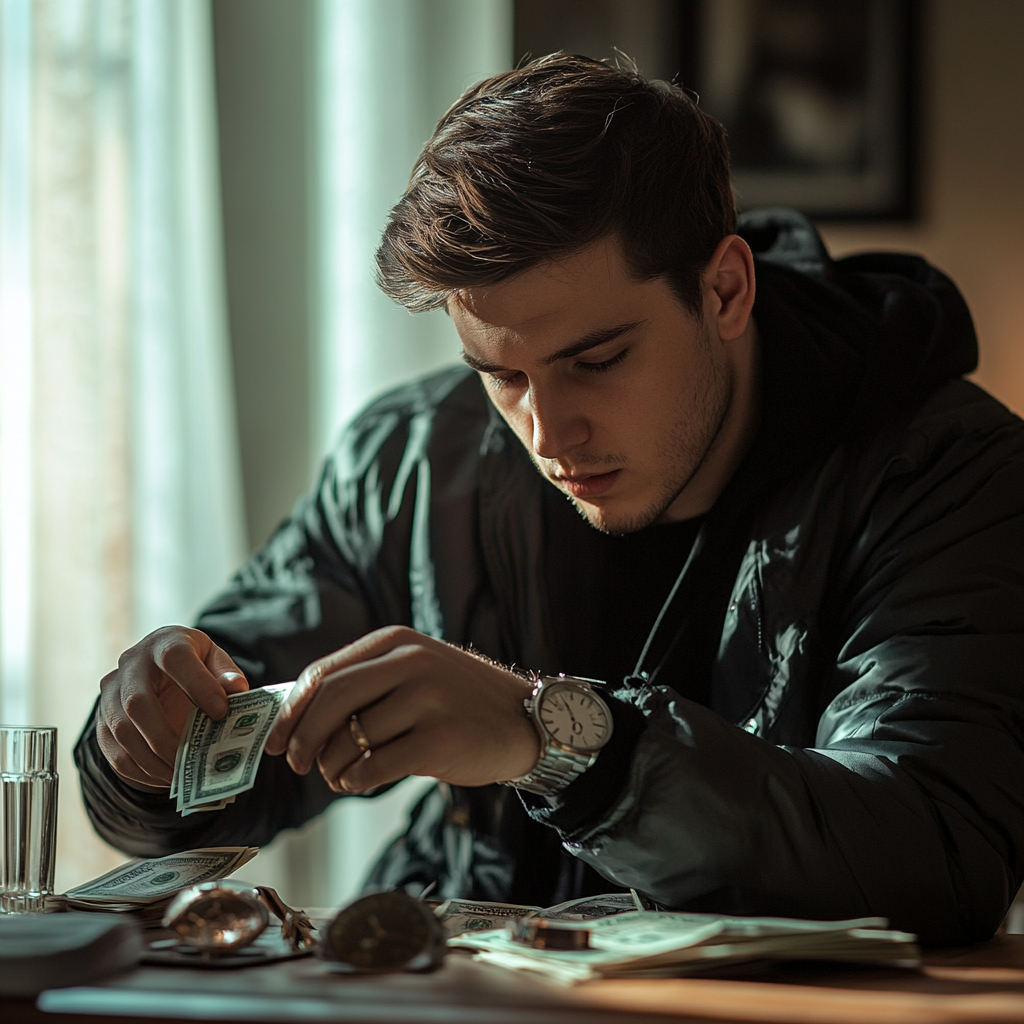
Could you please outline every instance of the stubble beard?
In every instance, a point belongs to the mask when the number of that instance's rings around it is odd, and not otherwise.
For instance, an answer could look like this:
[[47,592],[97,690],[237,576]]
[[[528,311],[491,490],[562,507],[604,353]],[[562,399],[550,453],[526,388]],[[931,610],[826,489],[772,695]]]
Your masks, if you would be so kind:
[[[712,355],[711,338],[705,326],[702,335],[701,344],[705,357],[702,361],[702,374],[694,390],[695,399],[678,416],[669,435],[658,445],[658,462],[675,470],[668,474],[658,495],[640,512],[618,518],[605,515],[600,507],[588,507],[570,494],[565,495],[580,514],[596,529],[609,535],[620,536],[640,531],[657,522],[682,493],[714,449],[732,402],[734,387],[733,375],[728,364],[716,365]],[[625,456],[611,456],[593,460],[606,467],[610,464],[626,466]],[[538,469],[544,474],[543,467],[538,463]]]

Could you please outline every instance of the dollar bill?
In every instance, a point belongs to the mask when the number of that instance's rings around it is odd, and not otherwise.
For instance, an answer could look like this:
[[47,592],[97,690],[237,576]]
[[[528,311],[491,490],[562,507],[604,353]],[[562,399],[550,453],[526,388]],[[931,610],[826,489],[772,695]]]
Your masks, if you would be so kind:
[[434,911],[449,937],[465,933],[500,928],[509,922],[531,916],[541,911],[541,907],[470,901],[452,898],[437,906]]
[[540,911],[539,916],[547,920],[560,921],[584,921],[636,911],[652,909],[644,904],[643,898],[632,889],[628,892],[604,894],[580,898],[553,906]]
[[504,927],[510,922],[536,916],[547,920],[564,921],[585,921],[644,909],[643,898],[632,891],[625,893],[616,893],[580,898],[545,909],[534,906],[472,901],[454,898],[445,901],[434,909],[449,936]]
[[228,713],[222,720],[214,720],[195,707],[187,719],[179,742],[170,796],[176,800],[176,807],[183,815],[223,809],[239,794],[252,788],[271,728],[295,683],[287,682],[230,695]]
[[229,875],[257,855],[258,847],[213,847],[193,850],[152,859],[132,860],[99,877],[72,888],[64,895],[68,906],[79,909],[124,910],[147,906],[165,900],[183,888]]

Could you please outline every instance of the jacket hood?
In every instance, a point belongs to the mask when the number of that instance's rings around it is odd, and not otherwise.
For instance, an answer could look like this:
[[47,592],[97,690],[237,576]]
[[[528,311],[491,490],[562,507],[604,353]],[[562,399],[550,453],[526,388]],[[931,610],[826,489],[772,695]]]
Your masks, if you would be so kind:
[[874,428],[892,415],[912,410],[942,383],[970,372],[977,366],[977,342],[971,317],[964,299],[950,279],[919,256],[889,252],[865,253],[833,261],[812,224],[797,211],[774,207],[742,214],[737,231],[753,249],[757,268],[757,293],[753,314],[761,335],[763,424],[773,441],[772,447],[794,468],[853,434]]
[[677,623],[673,635],[656,627],[642,671],[649,682],[678,671],[698,685],[710,686],[712,666],[732,588],[748,545],[751,524],[769,495],[846,442],[869,435],[895,416],[909,416],[941,384],[974,368],[978,351],[968,307],[951,281],[919,257],[900,254],[867,254],[833,262],[811,223],[796,211],[778,208],[751,211],[741,218],[738,229],[756,255],[757,290],[753,313],[760,337],[761,422],[752,448],[707,517],[663,620]]

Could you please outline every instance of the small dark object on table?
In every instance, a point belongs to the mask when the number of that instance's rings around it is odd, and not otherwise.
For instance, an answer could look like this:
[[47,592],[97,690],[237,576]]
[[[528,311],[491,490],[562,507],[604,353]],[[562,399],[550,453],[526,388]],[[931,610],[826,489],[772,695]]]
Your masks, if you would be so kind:
[[517,922],[513,926],[513,937],[516,941],[537,949],[570,951],[590,949],[590,930],[540,918],[528,918]]
[[445,932],[430,907],[402,891],[397,890],[362,897],[340,911],[322,937],[319,956],[339,969],[359,973],[386,973],[400,971],[429,971],[441,966],[446,952]]

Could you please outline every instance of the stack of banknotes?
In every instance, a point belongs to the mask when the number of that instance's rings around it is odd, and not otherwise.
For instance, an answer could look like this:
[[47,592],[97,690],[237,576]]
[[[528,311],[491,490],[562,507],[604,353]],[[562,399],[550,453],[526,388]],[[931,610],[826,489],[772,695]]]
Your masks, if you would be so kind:
[[[475,904],[475,919],[481,922],[489,915],[498,925],[483,929],[479,924],[449,938],[449,946],[473,950],[479,960],[512,969],[538,973],[555,982],[569,984],[604,977],[632,978],[687,975],[765,961],[813,960],[906,967],[920,966],[920,952],[913,934],[888,930],[885,918],[832,921],[738,917],[631,909],[601,917],[573,916],[570,904],[538,912],[533,908],[513,908],[528,913],[506,916],[501,904]],[[568,950],[536,948],[518,938],[508,922],[532,916],[559,921],[562,928],[586,930],[585,948]],[[463,901],[452,901],[438,908],[439,916],[452,918],[452,926],[464,925],[469,908],[452,906]],[[589,900],[591,911],[611,897],[594,897]],[[464,917],[454,920],[460,908]]]
[[[680,913],[651,909],[651,902],[634,892],[586,897],[549,908],[449,899],[434,908],[447,933],[449,946],[472,951],[479,960],[514,970],[534,972],[562,985],[606,977],[630,978],[678,976],[771,961],[814,960],[917,968],[921,961],[915,935],[888,929],[885,918],[825,921]],[[220,847],[193,850],[150,860],[134,860],[57,898],[66,909],[132,912],[156,924],[173,895],[185,887],[228,876],[257,855],[254,847]],[[544,921],[548,937],[550,927],[587,933],[576,949],[539,948],[529,941],[530,921]]]
[[294,686],[292,681],[232,694],[228,699],[229,711],[222,720],[214,720],[196,707],[190,713],[180,738],[174,768],[170,796],[183,816],[197,812],[219,810],[232,803],[237,795],[252,788],[271,728]]
[[258,852],[258,847],[215,847],[188,851],[159,858],[130,861],[99,877],[75,887],[58,899],[67,909],[112,912],[140,911],[145,919],[162,917],[163,909],[177,892],[186,887],[225,877],[254,858]]
[[642,896],[633,890],[625,893],[616,893],[585,897],[546,908],[535,906],[492,903],[454,898],[443,901],[435,909],[435,914],[443,925],[448,936],[453,937],[468,932],[477,932],[505,927],[511,923],[535,917],[550,921],[579,922],[637,910],[649,910],[654,906]]

